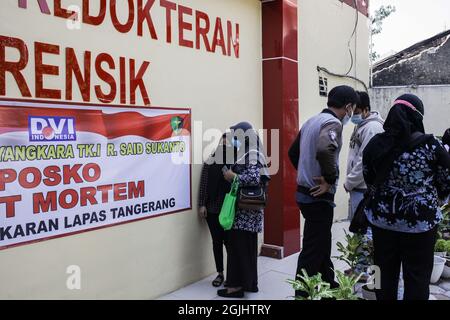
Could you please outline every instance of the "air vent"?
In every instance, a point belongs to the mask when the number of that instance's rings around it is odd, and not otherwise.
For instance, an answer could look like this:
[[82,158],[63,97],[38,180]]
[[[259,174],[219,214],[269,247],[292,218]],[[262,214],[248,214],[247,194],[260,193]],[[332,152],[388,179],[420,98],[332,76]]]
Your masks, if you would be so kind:
[[322,96],[327,97],[328,93],[328,82],[327,78],[320,76],[319,77],[319,95]]

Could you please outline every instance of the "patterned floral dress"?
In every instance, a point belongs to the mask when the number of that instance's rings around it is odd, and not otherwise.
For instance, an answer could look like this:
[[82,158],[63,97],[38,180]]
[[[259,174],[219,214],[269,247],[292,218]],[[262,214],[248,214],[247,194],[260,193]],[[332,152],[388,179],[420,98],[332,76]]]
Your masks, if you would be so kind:
[[[409,233],[419,233],[428,231],[435,227],[442,219],[439,199],[445,199],[450,192],[449,156],[439,141],[433,138],[415,148],[414,150],[401,154],[399,158],[394,161],[392,169],[384,183],[379,187],[366,210],[367,219],[374,225],[384,229]],[[374,183],[376,174],[374,167],[368,167],[365,163],[364,168],[364,178],[369,185]]]
[[[262,232],[263,226],[263,210],[244,210],[237,208],[235,218],[233,229],[246,231],[258,233]],[[247,165],[241,164],[237,164],[233,166],[233,170],[238,176],[239,186],[256,186],[260,184],[261,178],[261,171],[262,165],[259,163],[255,164],[251,164]]]

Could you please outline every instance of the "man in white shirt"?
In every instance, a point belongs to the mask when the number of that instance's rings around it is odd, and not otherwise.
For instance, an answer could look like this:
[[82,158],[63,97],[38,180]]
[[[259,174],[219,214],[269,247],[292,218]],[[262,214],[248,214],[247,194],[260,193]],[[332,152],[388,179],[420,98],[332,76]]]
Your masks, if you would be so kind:
[[361,101],[358,103],[351,119],[351,121],[356,125],[350,141],[350,146],[348,159],[346,180],[344,184],[345,190],[350,194],[349,213],[349,220],[353,218],[356,208],[362,199],[367,187],[364,181],[363,173],[362,158],[364,149],[369,142],[376,134],[384,132],[383,127],[384,121],[377,111],[371,111],[370,102],[370,98],[366,92],[358,92]]

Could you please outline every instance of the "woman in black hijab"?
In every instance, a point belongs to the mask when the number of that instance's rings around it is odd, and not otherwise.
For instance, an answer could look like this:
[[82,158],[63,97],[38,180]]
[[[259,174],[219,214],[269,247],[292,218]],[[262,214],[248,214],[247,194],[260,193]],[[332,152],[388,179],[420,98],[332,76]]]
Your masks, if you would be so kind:
[[[263,209],[244,209],[237,207],[236,209],[234,222],[232,228],[228,233],[227,289],[218,290],[218,295],[222,297],[231,298],[243,298],[246,292],[258,292],[258,277],[257,268],[258,246],[258,233],[262,232],[263,228]],[[270,179],[266,161],[266,155],[262,144],[257,133],[248,122],[241,122],[230,128],[232,130],[229,139],[237,151],[237,158],[235,162],[228,171],[224,172],[225,179],[230,182],[237,178],[240,188],[245,187],[266,186]]]
[[200,181],[200,186],[198,207],[200,217],[206,219],[213,241],[213,250],[216,267],[218,274],[211,284],[215,287],[220,287],[224,282],[223,246],[227,246],[226,233],[220,224],[218,218],[225,196],[230,190],[231,184],[224,179],[223,174],[223,167],[228,163],[229,166],[234,163],[234,150],[228,143],[224,134],[219,145],[215,151],[203,165]]
[[444,145],[444,146],[449,153],[450,153],[450,128],[448,128],[444,133],[442,140],[442,142]]
[[374,261],[381,271],[381,283],[376,284],[379,288],[376,292],[377,300],[396,300],[397,296],[400,267],[402,265],[404,284],[404,300],[427,300],[429,296],[429,285],[434,259],[434,248],[437,232],[437,226],[442,219],[439,202],[450,194],[450,156],[432,134],[426,136],[423,123],[424,107],[422,102],[416,95],[406,94],[397,98],[389,113],[384,125],[385,132],[377,135],[368,143],[363,155],[363,171],[366,184],[375,191],[366,209],[366,215],[373,229]]

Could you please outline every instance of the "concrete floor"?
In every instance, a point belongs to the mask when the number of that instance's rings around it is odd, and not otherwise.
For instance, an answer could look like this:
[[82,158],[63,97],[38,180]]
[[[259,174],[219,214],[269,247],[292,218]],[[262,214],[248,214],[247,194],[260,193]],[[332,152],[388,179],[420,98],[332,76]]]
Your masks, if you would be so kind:
[[[294,279],[297,265],[298,255],[300,254],[296,254],[281,260],[264,257],[258,257],[258,281],[259,293],[246,293],[245,299],[252,300],[281,300],[292,299],[294,292],[290,285],[285,281],[288,279]],[[164,300],[220,300],[225,298],[217,297],[217,288],[212,287],[211,283],[217,275],[213,273],[211,276],[166,295],[158,298]],[[333,224],[333,241],[332,256],[337,255],[336,241],[344,241],[345,234],[343,233],[344,228],[348,228],[348,222],[341,222]],[[348,268],[344,262],[333,259],[335,269],[343,271]]]
[[[285,280],[295,278],[298,257],[299,253],[280,260],[264,257],[258,257],[258,271],[259,293],[246,293],[245,300],[292,300],[294,292],[290,285]],[[217,275],[212,273],[212,275],[199,281],[159,298],[161,300],[230,300],[217,296],[217,288],[212,287],[211,283]],[[430,286],[430,300],[450,300],[450,281],[441,281],[438,283]],[[345,221],[333,224],[332,231],[333,237],[332,256],[338,255],[336,244],[339,241],[345,244],[345,236],[344,229],[348,229],[349,223]],[[332,259],[336,270],[344,271],[349,266],[344,262],[336,259]],[[362,285],[357,285],[357,294],[361,297],[360,286]],[[399,289],[399,297],[401,300],[402,292],[402,288]]]

